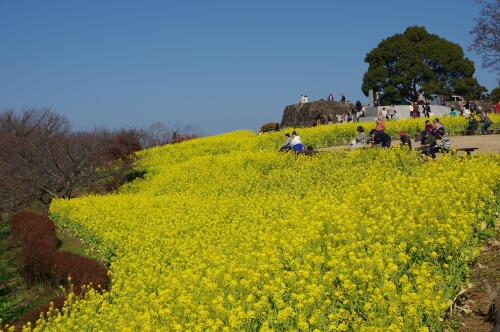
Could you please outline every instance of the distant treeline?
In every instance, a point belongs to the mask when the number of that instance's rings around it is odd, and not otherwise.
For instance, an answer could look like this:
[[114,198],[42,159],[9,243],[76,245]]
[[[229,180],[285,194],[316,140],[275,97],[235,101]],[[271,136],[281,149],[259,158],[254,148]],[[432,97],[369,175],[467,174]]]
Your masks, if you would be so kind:
[[155,123],[148,128],[137,128],[129,127],[113,130],[98,128],[88,131],[74,131],[68,119],[47,108],[42,109],[27,109],[20,112],[5,110],[0,113],[0,212],[16,212],[37,201],[46,209],[53,198],[72,198],[76,193],[98,192],[114,190],[125,181],[136,158],[134,152],[157,145],[168,144],[200,136],[200,130],[190,125],[180,125],[168,126],[162,123]]

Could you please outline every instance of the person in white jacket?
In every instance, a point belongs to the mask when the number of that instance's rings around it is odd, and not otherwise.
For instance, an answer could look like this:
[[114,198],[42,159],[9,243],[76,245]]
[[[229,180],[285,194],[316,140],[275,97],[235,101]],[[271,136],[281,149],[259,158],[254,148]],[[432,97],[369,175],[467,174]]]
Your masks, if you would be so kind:
[[291,146],[293,151],[302,151],[303,149],[303,147],[300,136],[295,132],[297,131],[293,131],[292,134]]

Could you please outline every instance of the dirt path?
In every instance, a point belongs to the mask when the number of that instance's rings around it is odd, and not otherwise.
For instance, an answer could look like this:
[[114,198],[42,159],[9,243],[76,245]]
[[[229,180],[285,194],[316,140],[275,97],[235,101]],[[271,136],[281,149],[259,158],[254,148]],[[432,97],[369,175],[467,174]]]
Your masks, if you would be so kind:
[[[500,238],[498,236],[484,243],[481,249],[481,253],[475,265],[471,268],[470,275],[470,282],[468,286],[464,286],[462,293],[454,304],[452,313],[448,315],[445,321],[445,332],[457,331],[468,332],[491,332],[495,321],[495,314],[491,310],[491,305],[495,298],[500,296]],[[497,232],[500,224],[497,221]]]
[[[500,135],[494,134],[496,135],[488,135],[466,136],[450,136],[450,140],[453,148],[460,148],[473,147],[480,148],[473,153],[473,154],[477,153],[481,154],[488,153],[500,153]],[[334,146],[326,148],[318,149],[324,151],[338,151],[343,150],[347,148],[347,146]],[[399,146],[400,142],[399,140],[395,140],[392,142],[392,146]],[[413,142],[414,147],[417,147],[421,144]]]

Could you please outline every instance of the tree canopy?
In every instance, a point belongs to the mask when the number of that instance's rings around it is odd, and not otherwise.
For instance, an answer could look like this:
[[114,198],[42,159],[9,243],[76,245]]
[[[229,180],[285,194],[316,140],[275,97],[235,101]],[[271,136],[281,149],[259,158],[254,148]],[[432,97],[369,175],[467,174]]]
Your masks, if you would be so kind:
[[478,54],[482,56],[483,67],[498,72],[500,71],[500,1],[498,0],[489,1],[481,0],[476,0],[477,3],[482,6],[479,18],[474,19],[475,25],[472,31],[470,33],[475,37],[469,49],[474,51]]
[[487,89],[479,85],[473,75],[475,71],[474,63],[464,56],[464,52],[460,45],[441,38],[437,35],[428,33],[425,27],[413,26],[407,28],[403,34],[397,34],[381,41],[379,45],[368,53],[364,61],[369,64],[368,71],[364,74],[362,90],[367,96],[370,89],[380,93],[382,104],[401,104],[416,101],[420,90],[427,97],[441,95],[449,97],[453,94],[461,95],[469,99],[479,99]]

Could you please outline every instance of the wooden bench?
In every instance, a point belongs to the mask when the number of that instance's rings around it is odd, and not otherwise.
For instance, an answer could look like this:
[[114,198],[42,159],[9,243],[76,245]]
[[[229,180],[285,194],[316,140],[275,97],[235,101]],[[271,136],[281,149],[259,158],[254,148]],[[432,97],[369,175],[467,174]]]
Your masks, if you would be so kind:
[[472,148],[462,148],[452,149],[452,151],[462,151],[467,153],[467,156],[470,156],[472,152],[479,149],[480,148],[474,147],[470,147]]
[[[468,148],[453,148],[449,150],[445,150],[441,148],[439,148],[435,149],[434,153],[442,153],[443,155],[451,152],[452,154],[456,151],[457,152],[466,152],[467,156],[470,156],[472,152],[479,149],[480,148],[474,147],[470,147]],[[414,149],[421,152],[421,147],[418,147]]]
[[453,148],[449,150],[445,150],[441,148],[436,149],[435,152],[436,153],[440,153],[444,154],[449,153],[454,153],[454,151],[457,151],[466,152],[467,156],[470,156],[472,152],[479,149],[480,148],[475,147],[471,147],[469,148],[457,148],[453,149]]

